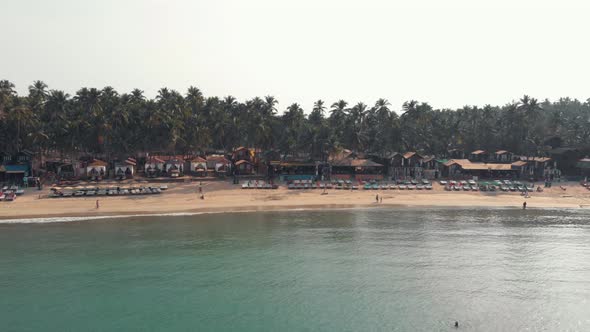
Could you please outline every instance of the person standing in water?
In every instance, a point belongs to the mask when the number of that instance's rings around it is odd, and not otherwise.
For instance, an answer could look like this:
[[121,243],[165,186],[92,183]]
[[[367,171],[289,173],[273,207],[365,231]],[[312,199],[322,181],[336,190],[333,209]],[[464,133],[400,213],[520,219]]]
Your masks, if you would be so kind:
[[523,210],[525,210],[527,206],[526,200],[524,203],[523,201],[523,205],[521,206],[523,206]]

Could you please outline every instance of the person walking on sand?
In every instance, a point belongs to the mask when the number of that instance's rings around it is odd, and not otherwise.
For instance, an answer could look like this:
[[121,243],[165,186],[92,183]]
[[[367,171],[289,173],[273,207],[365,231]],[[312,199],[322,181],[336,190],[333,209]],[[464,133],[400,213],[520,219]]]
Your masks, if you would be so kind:
[[99,209],[100,206],[99,201],[97,198],[96,203],[96,209]]
[[524,204],[521,206],[523,206],[523,210],[526,210],[527,205],[526,201],[522,203]]
[[379,196],[380,195],[376,194],[376,203],[379,203]]
[[379,203],[382,203],[382,195],[379,200]]

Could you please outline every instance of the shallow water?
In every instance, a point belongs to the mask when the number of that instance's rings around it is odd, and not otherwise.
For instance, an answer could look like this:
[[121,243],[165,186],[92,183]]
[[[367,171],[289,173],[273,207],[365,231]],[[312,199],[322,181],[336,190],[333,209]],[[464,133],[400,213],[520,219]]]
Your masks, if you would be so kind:
[[276,212],[183,216],[139,217],[77,221],[65,223],[0,224],[0,326],[2,331],[436,331],[455,330],[450,326],[458,319],[462,330],[479,331],[590,331],[590,212],[570,210],[538,210],[376,209],[368,210]]

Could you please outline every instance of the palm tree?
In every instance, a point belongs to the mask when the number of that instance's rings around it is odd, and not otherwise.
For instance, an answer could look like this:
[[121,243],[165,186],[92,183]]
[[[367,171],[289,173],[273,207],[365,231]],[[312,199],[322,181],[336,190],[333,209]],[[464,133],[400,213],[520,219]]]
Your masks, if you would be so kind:
[[349,125],[348,127],[351,141],[351,148],[355,151],[359,151],[364,150],[367,137],[365,132],[366,126],[365,120],[366,122],[367,105],[359,101],[350,111],[349,116]]
[[[24,142],[24,138],[20,133],[29,131],[25,136],[31,135],[33,127],[35,127],[37,123],[37,119],[32,109],[27,105],[20,105],[11,109],[8,113],[7,122],[15,125],[16,129],[15,150],[13,150],[17,152],[21,151],[21,147]],[[26,130],[21,130],[24,128]]]
[[347,116],[348,108],[347,110],[348,103],[343,100],[339,100],[331,105],[330,115],[329,120],[331,131],[332,141],[338,145],[344,141],[346,137],[344,133],[347,120],[346,121]]
[[13,98],[16,97],[16,91],[14,90],[15,86],[14,84],[7,80],[0,80],[0,121],[6,116],[6,112],[11,103]]

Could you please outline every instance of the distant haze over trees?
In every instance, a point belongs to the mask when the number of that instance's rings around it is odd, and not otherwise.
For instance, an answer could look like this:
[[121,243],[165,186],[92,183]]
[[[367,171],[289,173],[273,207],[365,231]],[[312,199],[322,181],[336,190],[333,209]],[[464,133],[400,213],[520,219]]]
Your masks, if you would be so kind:
[[198,88],[191,87],[183,93],[165,88],[160,89],[155,99],[146,99],[139,88],[127,93],[119,93],[109,86],[101,89],[82,87],[73,95],[51,89],[40,80],[30,85],[26,96],[18,96],[11,82],[4,80],[0,82],[0,151],[14,152],[26,149],[42,152],[52,151],[66,155],[87,153],[125,156],[152,151],[176,153],[192,153],[207,150],[230,150],[238,146],[256,147],[265,150],[278,150],[283,155],[303,153],[320,160],[329,152],[341,148],[381,155],[396,151],[418,151],[428,154],[445,155],[448,150],[456,148],[468,151],[478,149],[492,150],[504,149],[525,155],[542,155],[548,147],[571,146],[588,149],[590,134],[590,99],[583,102],[574,99],[562,98],[556,101],[540,100],[524,95],[518,102],[504,105],[465,106],[458,109],[437,109],[427,103],[411,100],[398,107],[383,99],[368,103],[342,100],[332,101],[317,100],[307,113],[300,104],[290,104],[280,115],[277,109],[277,101],[273,96],[260,97],[239,101],[232,97],[205,96]]

